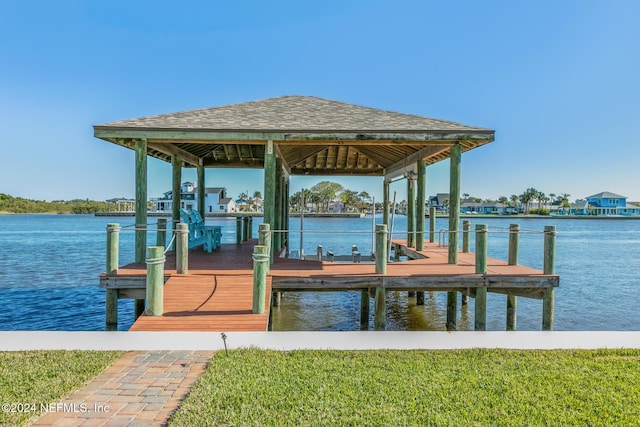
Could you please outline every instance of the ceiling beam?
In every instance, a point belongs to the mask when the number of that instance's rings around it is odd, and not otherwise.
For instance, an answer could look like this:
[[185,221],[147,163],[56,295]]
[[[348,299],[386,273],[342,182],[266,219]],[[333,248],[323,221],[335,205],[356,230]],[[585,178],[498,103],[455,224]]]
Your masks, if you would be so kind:
[[291,169],[290,166],[282,152],[278,144],[274,144],[276,149],[276,153],[277,157],[281,159],[283,168],[288,175],[292,174],[291,173]]
[[318,153],[327,148],[325,145],[316,145],[314,146],[309,146],[299,147],[295,150],[294,154],[289,156],[289,165],[294,166],[302,162]]
[[264,168],[264,160],[254,160],[250,159],[238,160],[214,159],[209,157],[204,159],[203,166],[207,167],[220,168]]
[[176,156],[180,157],[183,161],[197,167],[200,163],[200,158],[172,144],[164,144],[151,142],[147,142],[147,147],[167,155],[172,156]]
[[411,171],[415,172],[416,164],[419,160],[438,155],[443,153],[449,149],[449,146],[435,145],[437,146],[427,146],[401,160],[396,162],[385,168],[385,179],[391,179],[404,174],[406,172]]

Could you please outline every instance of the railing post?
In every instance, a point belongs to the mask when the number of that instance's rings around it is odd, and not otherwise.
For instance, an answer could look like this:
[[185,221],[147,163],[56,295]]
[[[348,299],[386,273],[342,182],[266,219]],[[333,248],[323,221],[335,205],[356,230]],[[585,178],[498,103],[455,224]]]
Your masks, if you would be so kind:
[[[475,274],[486,274],[487,268],[487,225],[483,224],[477,224],[475,230],[476,230],[475,243],[476,250],[475,253]],[[486,330],[486,286],[476,287],[475,306],[475,316],[474,329],[480,331]]]
[[239,217],[236,217],[236,244],[240,244],[242,243],[243,233],[243,229],[242,227],[243,221],[242,217],[237,216]]
[[[519,234],[520,228],[518,224],[510,224],[509,231],[509,239],[508,262],[509,265],[518,265],[519,243]],[[517,297],[513,295],[507,295],[506,329],[508,331],[515,331],[517,322]]]
[[188,224],[182,223],[176,224],[176,274],[188,274],[188,248],[189,228]]
[[[543,265],[544,274],[555,274],[555,250],[556,230],[555,226],[545,226],[544,231],[544,267]],[[549,331],[553,330],[554,314],[554,288],[551,287],[546,289],[545,295],[543,301],[543,311],[542,330]]]
[[156,247],[157,246],[161,246],[166,247],[166,228],[167,222],[166,218],[159,218],[157,222]]
[[252,312],[255,314],[259,314],[264,313],[265,307],[267,270],[269,262],[269,255],[267,246],[262,246],[258,245],[254,246],[253,259],[253,297]]
[[462,252],[465,253],[469,253],[470,251],[470,221],[468,220],[463,220],[462,226],[463,224],[462,247]]
[[379,274],[386,274],[387,266],[388,255],[387,248],[387,224],[377,224],[376,227],[376,261],[375,272]]
[[[107,224],[107,242],[106,265],[106,275],[117,275],[118,271],[119,257],[119,238],[120,226],[116,223]],[[117,330],[118,318],[118,289],[106,289],[105,300],[105,322],[107,331]]]
[[153,316],[161,316],[163,313],[163,298],[164,276],[164,266],[165,260],[164,251],[164,247],[158,246],[148,246],[146,262],[147,266],[146,287],[146,315]]
[[429,211],[429,240],[431,243],[435,242],[435,238],[436,218],[436,209],[435,207],[431,207]]

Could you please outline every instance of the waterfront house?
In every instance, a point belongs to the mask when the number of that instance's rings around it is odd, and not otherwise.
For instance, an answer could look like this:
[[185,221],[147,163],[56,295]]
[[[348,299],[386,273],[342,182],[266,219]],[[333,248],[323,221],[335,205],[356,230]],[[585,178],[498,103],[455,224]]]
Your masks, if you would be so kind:
[[135,199],[117,198],[114,198],[106,200],[107,206],[107,212],[134,212],[135,203]]
[[593,215],[611,215],[634,216],[640,215],[640,207],[638,206],[627,203],[627,197],[606,191],[595,194],[586,198],[588,212]]
[[446,212],[448,211],[449,193],[438,193],[434,196],[429,197],[428,204],[429,208],[435,207],[437,211]]
[[[233,199],[226,197],[226,188],[222,187],[209,187],[205,189],[205,212],[237,212],[237,205]],[[181,184],[180,204],[180,208],[188,210],[197,208],[197,186],[192,182],[185,182]],[[161,197],[151,199],[157,211],[172,211],[173,202],[172,191],[164,192]]]
[[489,203],[483,202],[479,203],[475,202],[466,202],[461,204],[460,208],[460,212],[463,214],[475,213],[480,214],[497,214],[501,215],[506,214],[506,205],[502,203],[496,202]]

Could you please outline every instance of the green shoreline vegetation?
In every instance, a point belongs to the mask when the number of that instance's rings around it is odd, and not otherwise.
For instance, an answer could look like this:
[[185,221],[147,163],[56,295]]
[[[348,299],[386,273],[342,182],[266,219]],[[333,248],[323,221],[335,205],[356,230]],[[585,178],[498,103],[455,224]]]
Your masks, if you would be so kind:
[[18,405],[33,404],[35,411],[0,411],[0,426],[8,426],[27,425],[32,419],[40,414],[40,405],[59,402],[63,397],[80,388],[114,362],[124,352],[112,351],[22,351],[20,352],[0,352],[0,403],[9,405],[14,404]]
[[92,214],[97,212],[106,211],[109,205],[105,202],[78,199],[67,201],[60,200],[52,201],[43,201],[26,199],[18,197],[14,197],[0,192],[0,213],[11,213],[15,214],[24,213],[47,213],[70,214]]
[[556,350],[534,351],[486,349],[431,351],[261,351],[254,348],[217,353],[186,399],[170,421],[169,426],[252,425],[426,425],[446,426],[457,425],[636,425],[640,414],[640,350]]

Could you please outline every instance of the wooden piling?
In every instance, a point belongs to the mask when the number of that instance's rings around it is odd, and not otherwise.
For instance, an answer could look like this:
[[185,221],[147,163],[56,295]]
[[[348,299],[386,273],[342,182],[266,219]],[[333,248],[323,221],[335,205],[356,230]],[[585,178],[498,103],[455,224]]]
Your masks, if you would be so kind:
[[387,225],[389,224],[389,220],[390,200],[389,195],[390,181],[385,179],[383,183],[383,224]]
[[[475,241],[475,274],[486,274],[487,268],[487,225],[483,224],[477,224],[475,230],[476,230]],[[475,304],[475,314],[474,329],[478,331],[482,331],[486,330],[486,287],[476,287]]]
[[118,223],[111,223],[107,225],[107,242],[106,265],[106,274],[111,275],[117,275],[118,271],[119,263],[119,237],[120,227]]
[[318,245],[317,248],[317,255],[318,261],[322,261],[323,253],[323,247],[322,245]]
[[463,220],[462,225],[463,229],[462,236],[462,252],[465,253],[469,253],[470,251],[470,221],[468,220]]
[[143,263],[145,258],[146,239],[147,233],[146,229],[147,217],[147,139],[141,139],[135,141],[135,263]]
[[417,291],[416,294],[416,305],[424,305],[424,291]]
[[189,233],[188,224],[182,223],[176,224],[176,270],[177,274],[188,274],[188,241]]
[[242,224],[243,229],[242,238],[243,241],[248,241],[249,239],[249,218],[245,216],[245,217],[242,218],[243,226]]
[[[518,224],[510,224],[509,231],[509,239],[508,262],[509,265],[518,265],[519,245],[519,234],[520,228]],[[517,297],[513,295],[507,295],[506,324],[506,331],[515,331],[517,323]]]
[[[275,205],[276,193],[275,189],[276,171],[276,151],[274,145],[273,140],[268,140],[265,147],[264,164],[264,217],[263,221],[270,225],[270,230],[276,230],[275,225]],[[273,250],[270,251],[270,262],[273,263],[274,257]],[[273,236],[271,236],[271,242],[273,245]]]
[[[386,274],[388,258],[387,235],[387,224],[378,224],[376,227],[376,261],[375,272],[378,274]],[[386,326],[386,291],[381,281],[380,285],[376,287],[375,298],[374,323],[374,331],[385,330]]]
[[431,243],[435,242],[435,238],[436,218],[436,209],[435,207],[431,207],[429,211],[429,240]]
[[253,259],[253,297],[252,312],[255,314],[259,314],[264,313],[265,306],[267,269],[269,262],[268,246],[262,246],[258,245],[254,246]]
[[162,246],[166,248],[166,238],[167,226],[167,222],[166,218],[159,218],[157,222],[156,241],[156,246]]
[[456,322],[457,300],[457,292],[447,292],[447,308],[446,331],[454,331],[457,329]]
[[249,240],[253,239],[253,219],[250,215],[248,218],[247,216],[247,224],[246,235],[247,239],[245,240]]
[[240,217],[236,217],[236,244],[241,244],[243,240],[243,219]]
[[163,312],[164,268],[165,257],[164,254],[164,247],[158,246],[149,246],[146,261],[147,266],[146,285],[146,315],[151,316],[161,316]]
[[416,208],[416,251],[424,251],[424,244],[425,236],[424,232],[425,228],[425,201],[426,193],[425,195],[426,187],[426,164],[425,160],[419,160],[417,164],[417,185]]
[[275,307],[279,307],[281,304],[281,300],[282,294],[283,293],[275,291],[277,292],[272,292],[272,306]]
[[[544,231],[544,263],[543,270],[544,274],[555,274],[555,250],[556,230],[555,226],[545,226]],[[554,288],[547,288],[543,300],[543,311],[542,330],[549,331],[553,330],[554,314]]]
[[[175,231],[177,222],[178,224],[181,219],[180,211],[181,205],[181,195],[182,165],[183,163],[181,157],[173,155],[171,161],[172,159],[172,222],[171,229]],[[173,247],[175,248],[175,243]]]
[[376,287],[375,298],[374,323],[374,331],[384,331],[386,328],[386,289],[381,285]]
[[407,210],[406,214],[407,228],[407,247],[415,247],[415,190],[415,182],[410,175],[407,179]]
[[202,163],[203,161],[201,157],[200,163],[197,167],[197,197],[198,199],[197,208],[204,222],[206,212],[205,211],[205,200],[206,196],[205,191],[205,169]]
[[118,289],[106,289],[105,298],[105,322],[107,331],[113,331],[117,330],[118,320]]
[[387,224],[376,224],[376,252],[375,256],[376,260],[375,271],[378,274],[386,274],[388,257],[387,240]]
[[[116,223],[107,224],[107,242],[106,265],[106,275],[117,275],[118,271],[119,245],[119,236],[120,226]],[[106,289],[105,300],[105,322],[106,330],[109,331],[117,330],[118,316],[118,289]]]
[[361,308],[360,317],[360,330],[368,330],[369,325],[370,305],[370,301],[369,290],[361,290],[361,295],[360,310]]
[[[258,243],[259,246],[265,246],[267,249],[267,254],[270,254],[271,250],[271,245],[272,239],[271,241],[270,225],[267,223],[259,224]],[[267,266],[267,272],[271,268],[269,263]]]
[[450,181],[449,214],[449,231],[448,264],[458,264],[458,241],[459,243],[458,233],[460,213],[460,180],[461,158],[461,147],[460,143],[455,143],[450,146]]

